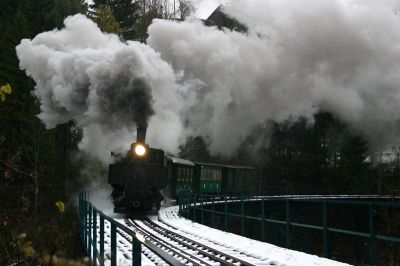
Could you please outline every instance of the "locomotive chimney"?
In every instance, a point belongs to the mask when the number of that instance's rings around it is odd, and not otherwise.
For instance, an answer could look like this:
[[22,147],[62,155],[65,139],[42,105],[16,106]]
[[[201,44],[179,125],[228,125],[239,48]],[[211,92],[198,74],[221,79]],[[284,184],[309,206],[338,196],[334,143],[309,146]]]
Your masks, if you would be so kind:
[[139,143],[143,143],[144,145],[145,141],[146,135],[146,130],[148,130],[144,127],[138,126],[137,129],[137,142]]

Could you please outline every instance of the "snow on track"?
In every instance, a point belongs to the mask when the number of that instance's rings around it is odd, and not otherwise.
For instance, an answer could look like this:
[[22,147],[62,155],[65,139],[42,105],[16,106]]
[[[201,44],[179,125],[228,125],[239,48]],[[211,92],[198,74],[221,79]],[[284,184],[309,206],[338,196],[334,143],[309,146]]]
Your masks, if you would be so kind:
[[[117,234],[117,266],[132,266],[132,260],[131,253],[132,255],[131,241],[131,237],[126,237],[122,236],[118,231]],[[104,265],[107,266],[111,265],[111,225],[106,219],[104,222]],[[147,248],[142,247],[142,266],[153,266],[157,265],[147,257],[144,253],[147,249]],[[100,251],[100,229],[99,225],[100,223],[100,219],[98,216],[97,223],[97,250]],[[119,219],[114,219],[119,222],[123,224],[123,222]]]
[[222,246],[216,247],[215,243],[202,239],[195,239],[182,236],[182,232],[176,232],[176,230],[162,223],[161,224],[146,220],[147,221],[135,221],[136,224],[151,235],[157,238],[161,238],[168,242],[170,246],[178,254],[182,257],[186,257],[188,259],[181,262],[184,263],[192,262],[193,265],[205,265],[212,266],[227,265],[236,266],[240,265],[247,266],[251,266],[257,264],[262,265],[267,264],[256,258],[245,255]]
[[174,206],[172,207],[164,208],[159,211],[159,219],[162,223],[155,221],[153,221],[163,227],[163,223],[175,229],[174,231],[183,235],[196,241],[202,239],[208,242],[216,243],[213,248],[224,248],[224,251],[229,250],[256,258],[263,261],[263,263],[254,262],[254,265],[301,266],[305,265],[310,266],[344,266],[349,264],[339,262],[293,250],[282,248],[274,245],[240,236],[235,234],[229,233],[208,227],[191,221],[182,217],[178,213],[178,206]]
[[[273,245],[215,229],[196,223],[182,217],[178,213],[178,206],[163,208],[159,211],[158,216],[150,216],[146,218],[160,227],[170,231],[171,235],[175,233],[199,243],[217,251],[224,253],[242,260],[250,264],[255,265],[288,266],[342,266],[350,264],[342,263],[297,251],[290,250]],[[124,233],[117,230],[117,265],[132,265],[131,256],[132,251],[131,246],[132,236]],[[165,262],[160,259],[143,245],[142,248],[142,265],[146,266],[165,265]],[[104,247],[105,255],[105,265],[110,265],[111,251],[110,242],[111,244],[111,227],[108,221],[105,221],[104,231],[105,233],[104,237],[105,243]],[[100,222],[98,217],[97,228],[98,239],[97,249],[100,250],[99,241],[100,237],[99,235],[100,231],[99,226]],[[120,218],[114,218],[115,221],[125,225],[124,219]],[[138,221],[143,227],[145,221]]]

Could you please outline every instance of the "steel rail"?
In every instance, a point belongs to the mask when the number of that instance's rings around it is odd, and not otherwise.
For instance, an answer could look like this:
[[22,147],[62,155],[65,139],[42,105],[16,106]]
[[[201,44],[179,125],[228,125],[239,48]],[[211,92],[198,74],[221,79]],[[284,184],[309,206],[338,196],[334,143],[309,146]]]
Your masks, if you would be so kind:
[[[248,266],[255,265],[246,261],[216,249],[208,246],[199,242],[176,233],[164,227],[162,227],[150,220],[144,221],[151,226],[153,230],[154,230],[161,234],[168,235],[169,238],[173,238],[174,240],[187,246],[192,246],[190,247],[197,246],[203,248],[205,250],[197,249],[199,251],[208,253],[211,257],[224,265],[237,265],[236,262],[240,263],[242,265]],[[208,250],[212,253],[221,255],[218,258],[217,255],[212,255],[205,251]],[[259,260],[259,259],[244,254],[242,255],[247,256],[252,259]],[[227,259],[219,259],[224,256]],[[184,240],[180,240],[180,238]],[[231,262],[228,261],[231,260]],[[211,242],[213,241],[208,241]]]
[[[194,265],[199,266],[204,265],[211,266],[213,265],[206,262],[205,262],[199,258],[194,256],[191,254],[185,251],[178,248],[172,246],[171,244],[157,236],[154,235],[150,232],[149,232],[141,226],[136,222],[135,221],[125,220],[125,221],[128,225],[129,226],[136,229],[138,233],[145,235],[149,240],[149,241],[153,241],[167,249],[186,260]],[[194,247],[189,246],[190,248],[191,249],[197,251]]]

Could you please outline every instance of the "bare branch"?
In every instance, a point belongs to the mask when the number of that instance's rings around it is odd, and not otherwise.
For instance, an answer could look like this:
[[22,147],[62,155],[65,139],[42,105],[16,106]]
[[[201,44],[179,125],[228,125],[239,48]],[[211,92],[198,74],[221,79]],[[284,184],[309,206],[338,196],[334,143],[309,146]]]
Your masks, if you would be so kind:
[[24,171],[19,170],[19,169],[14,166],[11,165],[4,161],[0,159],[0,163],[7,167],[7,168],[11,169],[16,172],[24,175],[33,178],[33,174],[28,173]]

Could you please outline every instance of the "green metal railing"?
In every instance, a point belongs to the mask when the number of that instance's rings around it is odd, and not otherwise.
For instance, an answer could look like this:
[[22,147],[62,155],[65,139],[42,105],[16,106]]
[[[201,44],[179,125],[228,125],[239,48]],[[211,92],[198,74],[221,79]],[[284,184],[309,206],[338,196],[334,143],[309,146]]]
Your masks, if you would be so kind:
[[131,229],[119,223],[106,215],[94,206],[89,200],[89,194],[84,191],[79,193],[79,207],[80,229],[80,237],[85,249],[86,254],[90,257],[92,266],[98,264],[102,266],[105,264],[105,255],[104,251],[105,245],[105,220],[109,223],[111,228],[110,237],[111,239],[109,249],[110,247],[110,256],[111,266],[117,266],[117,237],[118,231],[124,232],[132,237],[132,265],[137,266],[141,266],[141,245],[145,246],[168,263],[171,265],[179,266],[184,265],[165,251],[148,241],[144,240],[143,235],[141,240],[137,239],[137,234]]
[[[208,224],[214,228],[216,223],[215,217],[218,215],[223,217],[223,230],[229,231],[228,217],[240,218],[240,231],[243,236],[245,233],[245,219],[259,222],[260,227],[259,230],[260,233],[259,240],[265,241],[265,224],[276,224],[284,226],[285,242],[285,247],[292,248],[292,230],[297,227],[298,228],[318,230],[322,232],[322,242],[323,256],[327,258],[331,257],[329,249],[330,246],[329,233],[337,233],[354,237],[360,237],[367,240],[369,248],[369,265],[373,266],[377,265],[377,248],[376,244],[377,240],[387,241],[400,244],[400,237],[395,237],[378,234],[375,230],[374,214],[377,208],[381,207],[390,208],[396,208],[400,211],[400,201],[390,202],[371,201],[379,197],[374,196],[365,201],[350,199],[352,200],[335,199],[335,195],[328,199],[322,196],[318,197],[310,196],[291,196],[287,198],[267,197],[244,197],[222,196],[199,194],[192,194],[184,191],[180,195],[180,200],[179,211],[181,215],[196,222],[205,223],[205,216],[208,215]],[[346,206],[355,206],[366,207],[368,210],[368,232],[363,232],[333,227],[328,224],[328,210],[332,204]],[[300,203],[310,203],[317,204],[320,208],[322,216],[320,225],[305,223],[293,221],[291,213],[293,205]],[[266,216],[266,212],[269,204],[279,203],[284,206],[284,219],[278,219]],[[260,207],[259,215],[255,216],[250,216],[246,214],[244,205],[249,202],[258,202]],[[239,205],[238,212],[227,211],[234,204]],[[355,196],[364,199],[368,196]]]

